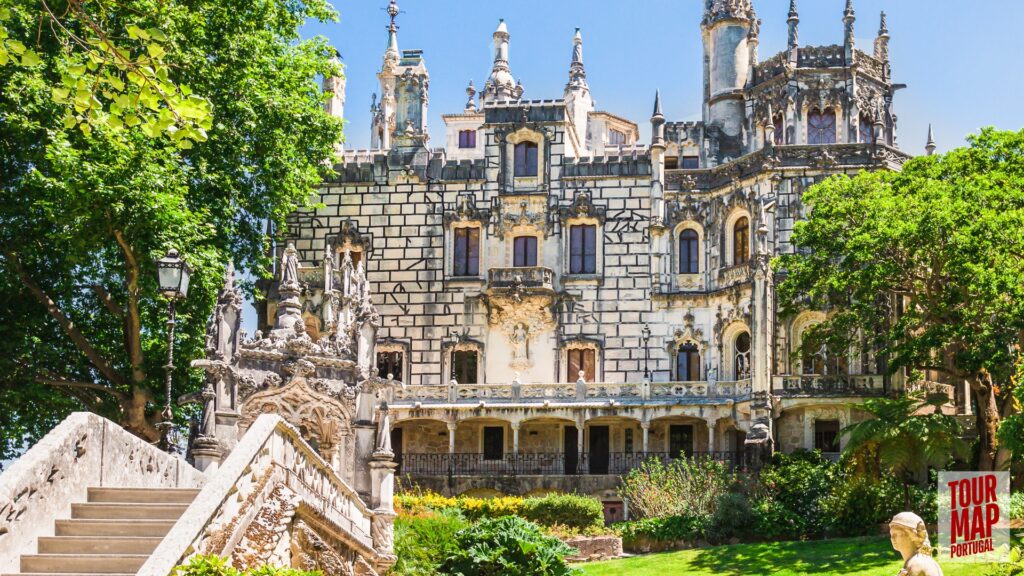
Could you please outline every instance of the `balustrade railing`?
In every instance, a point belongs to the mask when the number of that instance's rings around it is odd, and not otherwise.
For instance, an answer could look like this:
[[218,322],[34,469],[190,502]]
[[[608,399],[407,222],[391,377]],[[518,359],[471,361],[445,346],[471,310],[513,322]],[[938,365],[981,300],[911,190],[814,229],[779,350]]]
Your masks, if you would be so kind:
[[541,453],[503,454],[499,457],[478,453],[407,453],[397,457],[399,474],[414,476],[447,476],[504,475],[508,476],[537,475],[623,475],[639,467],[645,462],[654,459],[666,464],[683,457],[698,460],[712,460],[724,463],[731,469],[738,470],[744,467],[744,453],[731,451],[695,452],[673,454],[668,452],[614,452],[603,454],[592,454],[586,451],[578,455],[562,453]]
[[554,274],[550,268],[534,266],[532,267],[489,268],[488,273],[488,283],[490,288],[506,288],[516,286],[521,286],[525,288],[543,288],[552,289]]
[[883,376],[879,375],[788,375],[774,378],[773,394],[781,396],[863,396],[880,395],[884,393]]
[[751,395],[751,379],[738,381],[649,382],[609,383],[605,382],[477,384],[420,385],[406,387],[394,391],[392,402],[397,407],[419,404],[496,403],[508,402],[523,403],[556,403],[608,402],[612,401],[624,403],[666,400],[675,401],[682,398],[744,400]]

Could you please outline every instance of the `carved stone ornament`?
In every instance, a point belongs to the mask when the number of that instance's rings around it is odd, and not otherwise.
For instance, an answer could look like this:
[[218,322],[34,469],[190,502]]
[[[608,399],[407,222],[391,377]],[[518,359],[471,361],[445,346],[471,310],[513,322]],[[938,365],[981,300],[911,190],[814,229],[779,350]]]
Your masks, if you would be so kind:
[[478,209],[476,205],[475,195],[471,192],[464,192],[459,194],[453,209],[446,210],[444,214],[444,223],[449,224],[456,222],[478,222],[485,225],[488,222],[490,214],[488,210],[484,209]]
[[559,213],[560,219],[564,222],[570,219],[577,218],[596,218],[602,225],[605,221],[606,217],[606,207],[593,204],[591,193],[584,190],[577,190],[573,203],[569,206],[564,206],[559,209]]
[[318,571],[323,574],[350,576],[354,574],[352,567],[331,545],[325,542],[306,522],[299,520],[293,529],[290,549],[291,555],[291,567],[306,571]]
[[495,232],[499,235],[503,235],[518,226],[532,227],[547,234],[548,228],[548,210],[546,196],[504,196],[496,199],[497,220]]
[[503,298],[491,298],[489,305],[489,322],[491,326],[498,327],[512,345],[516,344],[517,335],[522,335],[527,341],[542,333],[555,329],[555,320],[551,309],[552,297],[544,295],[523,295],[518,302],[508,301]]

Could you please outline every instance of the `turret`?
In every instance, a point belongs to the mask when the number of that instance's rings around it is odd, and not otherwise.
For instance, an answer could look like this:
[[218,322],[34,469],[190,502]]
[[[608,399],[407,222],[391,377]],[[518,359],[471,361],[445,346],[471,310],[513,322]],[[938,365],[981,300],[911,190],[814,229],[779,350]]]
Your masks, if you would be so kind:
[[[338,118],[344,118],[344,113],[346,80],[343,72],[339,54],[336,52],[330,63],[337,67],[338,74],[324,76],[322,86],[327,98],[324,104],[325,113]],[[343,149],[343,143],[339,142],[337,146],[339,149]]]
[[712,166],[731,158],[736,158],[742,155],[745,149],[744,127],[746,123],[745,104],[743,91],[752,72],[751,63],[750,38],[757,36],[757,20],[749,0],[707,0],[705,13],[702,22],[702,33],[704,48],[704,69],[705,91],[704,121],[708,141],[705,152],[707,165]]
[[381,95],[379,103],[372,106],[372,130],[371,139],[373,148],[390,149],[397,142],[402,145],[424,144],[428,138],[426,125],[428,100],[429,76],[420,50],[399,51],[398,45],[396,17],[400,12],[396,0],[391,0],[388,9],[390,20],[387,45],[383,58],[382,68],[378,74]]
[[564,97],[567,115],[574,140],[573,144],[578,151],[582,151],[587,146],[588,116],[594,109],[594,103],[586,79],[586,74],[583,61],[583,42],[580,29],[576,27],[569,70],[569,79],[564,91]]
[[485,84],[482,98],[484,102],[491,101],[516,100],[521,98],[523,91],[522,85],[516,83],[511,73],[509,63],[509,48],[510,36],[505,20],[501,19],[498,26],[493,35],[494,59],[491,73]]

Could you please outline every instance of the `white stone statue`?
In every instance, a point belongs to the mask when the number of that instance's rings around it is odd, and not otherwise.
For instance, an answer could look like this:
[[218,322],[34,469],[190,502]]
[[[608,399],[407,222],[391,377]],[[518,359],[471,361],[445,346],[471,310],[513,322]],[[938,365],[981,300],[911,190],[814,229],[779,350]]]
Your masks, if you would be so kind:
[[298,261],[297,252],[293,242],[289,242],[282,257],[282,274],[281,283],[285,285],[298,285]]
[[896,515],[889,524],[890,535],[893,548],[901,554],[904,561],[904,567],[896,576],[944,576],[941,568],[932,556],[932,550],[925,523],[919,516],[912,512],[903,512]]
[[526,359],[528,356],[527,344],[528,336],[528,330],[524,323],[519,323],[514,328],[512,336],[512,341],[514,345],[514,359]]

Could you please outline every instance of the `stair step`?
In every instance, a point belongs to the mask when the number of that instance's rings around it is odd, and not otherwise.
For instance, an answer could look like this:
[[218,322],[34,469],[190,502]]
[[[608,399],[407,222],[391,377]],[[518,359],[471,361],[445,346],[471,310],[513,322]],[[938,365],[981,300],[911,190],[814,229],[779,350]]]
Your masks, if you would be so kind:
[[77,536],[100,537],[108,536],[163,537],[168,533],[174,524],[176,520],[132,520],[74,519],[56,520],[55,536]]
[[146,520],[177,520],[187,508],[189,504],[142,504],[120,503],[78,503],[71,505],[72,519],[96,519],[129,520],[137,519]]
[[162,488],[158,489],[136,488],[119,488],[93,487],[88,489],[88,503],[181,503],[190,504],[199,493],[199,489]]
[[131,555],[125,554],[37,554],[35,555],[22,555],[21,560],[21,570],[22,574],[30,572],[51,574],[72,572],[90,574],[136,573],[150,556],[146,554]]
[[38,541],[38,554],[151,554],[163,539],[159,537],[133,537],[60,536],[58,537],[40,537]]

